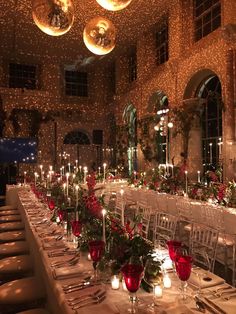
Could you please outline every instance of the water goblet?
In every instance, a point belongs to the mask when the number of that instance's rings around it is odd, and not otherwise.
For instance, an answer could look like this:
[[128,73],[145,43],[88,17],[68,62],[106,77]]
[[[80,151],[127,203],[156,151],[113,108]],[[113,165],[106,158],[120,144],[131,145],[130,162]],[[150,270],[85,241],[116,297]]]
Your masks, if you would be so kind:
[[55,203],[53,199],[49,199],[48,202],[48,206],[51,211],[53,211],[55,207]]
[[138,312],[136,310],[137,298],[136,293],[140,286],[141,281],[143,274],[144,268],[142,265],[138,264],[125,264],[121,269],[122,274],[123,274],[127,290],[129,291],[130,295],[131,308],[127,310],[129,311],[128,312],[133,314]]
[[99,261],[100,261],[102,256],[104,252],[105,246],[105,242],[101,240],[93,240],[95,241],[91,241],[88,243],[89,247],[89,251],[91,258],[93,262],[94,274],[94,281],[96,282],[98,278],[97,269],[97,265]]
[[187,303],[188,299],[187,295],[186,294],[187,284],[188,286],[187,281],[189,278],[191,274],[192,264],[193,260],[192,256],[186,254],[186,250],[177,250],[176,253],[175,258],[175,262],[176,272],[181,282],[181,292],[182,290],[181,300],[183,303]]
[[77,238],[77,248],[79,248],[79,242],[78,240],[81,235],[82,229],[82,225],[81,221],[77,220],[73,220],[72,222],[71,220],[71,226],[73,235]]

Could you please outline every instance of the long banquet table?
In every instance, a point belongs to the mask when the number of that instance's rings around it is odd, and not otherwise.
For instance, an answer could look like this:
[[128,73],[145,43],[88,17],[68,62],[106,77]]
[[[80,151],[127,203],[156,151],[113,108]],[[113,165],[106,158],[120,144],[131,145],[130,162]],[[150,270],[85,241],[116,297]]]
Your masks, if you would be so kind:
[[[112,290],[110,283],[102,284],[100,288],[106,290],[106,300],[100,304],[82,308],[77,312],[68,304],[68,299],[80,295],[96,288],[92,287],[66,294],[63,289],[63,285],[69,284],[80,281],[93,271],[91,262],[87,260],[87,254],[81,254],[79,263],[75,266],[67,267],[66,272],[78,270],[77,274],[69,278],[57,278],[63,269],[53,267],[52,262],[70,259],[74,250],[73,246],[73,242],[68,242],[65,235],[60,241],[55,241],[55,235],[59,232],[63,232],[60,226],[54,223],[49,226],[49,221],[50,213],[43,203],[39,201],[31,191],[27,188],[17,187],[8,187],[7,192],[7,200],[10,205],[14,201],[20,210],[25,226],[27,240],[30,246],[30,251],[34,261],[35,276],[41,281],[45,288],[47,297],[47,308],[53,313],[57,314],[84,313],[89,314],[98,313],[105,314],[126,313],[129,304],[127,291],[122,290],[122,284],[118,290]],[[163,296],[158,302],[157,311],[151,313],[183,314],[196,313],[196,306],[193,300],[186,305],[178,304],[177,299],[180,293],[178,288],[180,284],[177,276],[170,272],[169,275],[172,281],[172,287],[169,289],[163,289]],[[224,310],[212,312],[213,313],[235,314],[236,302],[236,298],[228,301],[219,299],[214,302]],[[139,289],[138,296],[141,300],[141,304],[138,313],[150,313],[150,309],[148,305],[152,304],[152,293],[149,294]],[[189,288],[189,294],[193,293],[197,278],[195,271],[193,271],[189,281],[195,284]],[[211,273],[213,285],[220,285],[224,281]],[[55,257],[51,257],[52,253],[61,252],[67,247],[70,249],[64,251],[63,256]],[[45,234],[52,232],[54,230],[54,236],[45,236]],[[212,288],[207,287],[208,291]]]

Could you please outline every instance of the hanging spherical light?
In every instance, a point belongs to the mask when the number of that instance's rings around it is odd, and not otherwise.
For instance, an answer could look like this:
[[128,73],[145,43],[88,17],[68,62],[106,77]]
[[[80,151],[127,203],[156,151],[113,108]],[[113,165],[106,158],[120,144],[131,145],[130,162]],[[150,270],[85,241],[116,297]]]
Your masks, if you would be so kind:
[[121,10],[125,8],[129,5],[132,0],[96,0],[100,6],[101,5],[104,8],[111,11],[117,11]]
[[83,39],[86,46],[90,51],[97,55],[103,55],[107,54],[113,50],[115,46],[116,31],[115,27],[112,22],[105,18],[101,17],[95,17],[87,23],[86,27],[84,28],[83,35]]
[[33,0],[32,5],[32,11],[33,19],[36,25],[45,33],[52,36],[59,36],[64,34],[69,31],[73,23],[74,19],[74,6],[72,0]]

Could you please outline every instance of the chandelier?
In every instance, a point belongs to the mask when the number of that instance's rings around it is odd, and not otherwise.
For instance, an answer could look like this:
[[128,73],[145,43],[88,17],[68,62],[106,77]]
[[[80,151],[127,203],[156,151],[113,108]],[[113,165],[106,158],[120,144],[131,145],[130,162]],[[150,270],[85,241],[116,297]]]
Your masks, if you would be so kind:
[[[69,31],[74,21],[74,9],[73,0],[32,0],[32,12],[33,20],[40,30],[49,35],[54,36],[61,36]],[[83,33],[83,39],[86,46],[90,51],[97,55],[103,55],[107,54],[113,50],[115,46],[116,30],[112,22],[106,18],[98,16],[90,20],[85,27]],[[130,4],[132,0],[96,0],[99,5],[108,10],[113,11],[118,11],[124,9]]]
[[59,36],[64,34],[68,32],[73,24],[74,18],[74,6],[72,0],[34,0],[32,4],[32,13],[34,22],[38,26],[40,30],[49,35],[54,36]]

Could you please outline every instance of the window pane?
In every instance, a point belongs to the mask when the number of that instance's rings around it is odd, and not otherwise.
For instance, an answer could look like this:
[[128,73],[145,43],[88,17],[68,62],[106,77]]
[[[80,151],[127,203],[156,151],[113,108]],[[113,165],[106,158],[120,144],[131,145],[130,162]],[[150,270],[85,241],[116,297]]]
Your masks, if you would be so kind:
[[12,88],[19,88],[36,89],[36,66],[30,65],[25,65],[13,63],[9,63],[9,87]]
[[220,0],[205,0],[199,1],[195,0],[194,5],[194,14],[195,18],[194,22],[195,28],[194,32],[196,41],[207,35],[216,29],[221,25],[221,7]]
[[88,83],[87,74],[86,72],[72,71],[65,71],[65,94],[69,96],[74,96],[87,97],[88,95]]

